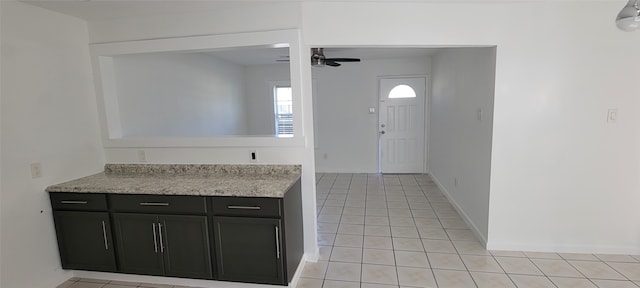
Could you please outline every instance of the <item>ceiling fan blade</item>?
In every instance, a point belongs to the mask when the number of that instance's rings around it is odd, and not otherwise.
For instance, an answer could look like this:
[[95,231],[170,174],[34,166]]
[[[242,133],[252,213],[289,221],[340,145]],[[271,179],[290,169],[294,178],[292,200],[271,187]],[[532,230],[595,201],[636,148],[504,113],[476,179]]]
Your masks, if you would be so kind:
[[361,60],[357,58],[327,58],[324,60],[328,61],[341,62],[360,62]]

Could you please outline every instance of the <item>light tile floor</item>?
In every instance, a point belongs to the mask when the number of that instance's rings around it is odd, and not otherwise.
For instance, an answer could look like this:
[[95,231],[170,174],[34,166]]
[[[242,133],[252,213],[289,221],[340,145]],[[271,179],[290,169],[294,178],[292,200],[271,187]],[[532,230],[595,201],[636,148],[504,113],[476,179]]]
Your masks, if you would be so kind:
[[80,278],[74,277],[61,284],[56,287],[59,288],[131,288],[135,287],[156,288],[192,288],[194,287],[179,286],[160,284],[133,282],[114,281],[98,279]]
[[[317,174],[318,239],[320,248],[320,262],[306,264],[296,288],[381,288],[428,287],[451,288],[518,288],[541,287],[564,288],[636,288],[640,287],[640,255],[628,255],[563,254],[513,251],[488,251],[483,248],[458,214],[428,175],[329,174]],[[188,288],[181,286],[74,278],[62,284],[57,288],[124,288],[139,287],[162,288]]]
[[579,288],[598,287],[603,288],[640,287],[640,255],[626,255],[565,254],[511,251],[488,251],[484,249],[455,210],[428,175],[327,174],[317,174],[318,239],[320,247],[320,261],[316,263],[307,263],[296,288],[324,288],[353,287],[366,288],[407,287],[472,288],[530,287]]

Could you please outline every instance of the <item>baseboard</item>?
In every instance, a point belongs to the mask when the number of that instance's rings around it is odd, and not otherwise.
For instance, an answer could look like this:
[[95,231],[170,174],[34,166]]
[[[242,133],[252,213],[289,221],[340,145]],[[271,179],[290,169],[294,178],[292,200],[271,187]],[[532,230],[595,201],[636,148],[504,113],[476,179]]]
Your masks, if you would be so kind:
[[63,271],[59,274],[55,275],[55,277],[43,277],[44,284],[36,286],[37,287],[47,288],[56,287],[71,278],[73,275],[72,271],[64,270],[63,270],[59,267],[55,270],[58,271]]
[[[151,276],[126,274],[101,272],[81,271],[77,270],[73,273],[75,277],[86,278],[110,280],[114,281],[139,282],[170,285],[189,286],[207,288],[264,288],[285,287],[275,285],[243,283],[212,280],[189,279],[169,277]],[[302,271],[299,266],[298,270]],[[292,288],[296,286],[288,286]],[[305,263],[302,260],[301,263]],[[302,272],[296,272],[297,274]]]
[[520,251],[541,252],[564,253],[604,254],[640,255],[640,248],[633,246],[614,246],[592,245],[577,245],[573,244],[569,245],[555,244],[525,243],[500,242],[492,241],[487,244],[487,250],[508,251]]
[[471,219],[451,195],[434,175],[430,174],[431,177],[438,187],[461,217],[470,228],[470,229],[481,243],[483,247],[487,247],[488,242],[486,236],[482,234],[475,224],[471,220]]
[[[224,281],[209,280],[191,279],[168,277],[138,275],[115,273],[72,270],[72,276],[82,278],[101,279],[115,281],[138,282],[152,283],[172,285],[193,286],[207,288],[264,288],[283,287],[264,284],[257,284],[230,282]],[[313,254],[306,253],[304,254],[288,287],[295,288],[301,276],[306,262],[317,262],[319,258],[319,250],[317,247]],[[64,282],[64,279],[57,284]]]
[[470,219],[470,218],[458,204],[440,182],[434,175],[430,175],[433,180],[445,196],[467,224],[476,237],[487,250],[510,251],[548,252],[561,253],[576,253],[599,254],[613,254],[636,255],[640,255],[640,247],[634,246],[605,246],[601,245],[551,244],[529,243],[520,243],[488,241]]
[[343,173],[352,174],[378,174],[378,171],[360,171],[354,172],[354,170],[352,169],[328,169],[316,168],[316,173],[333,174]]
[[310,255],[306,253],[304,254],[294,275],[291,282],[289,283],[288,287],[293,288],[295,288],[301,276],[304,269],[305,264],[308,262],[317,262],[317,261],[319,257],[318,253],[319,249],[316,249],[316,251],[315,255]]
[[319,259],[319,248],[317,245],[313,254],[305,253],[303,259],[305,259],[306,262],[312,262],[314,263],[318,261]]

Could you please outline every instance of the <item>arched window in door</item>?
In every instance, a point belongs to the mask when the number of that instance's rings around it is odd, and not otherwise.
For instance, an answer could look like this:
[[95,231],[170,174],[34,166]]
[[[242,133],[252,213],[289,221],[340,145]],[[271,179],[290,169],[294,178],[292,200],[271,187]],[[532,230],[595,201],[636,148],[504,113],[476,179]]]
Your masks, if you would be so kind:
[[401,84],[402,85],[398,85],[391,89],[388,95],[388,98],[392,99],[403,98],[415,98],[416,94],[415,90],[411,87],[407,85]]

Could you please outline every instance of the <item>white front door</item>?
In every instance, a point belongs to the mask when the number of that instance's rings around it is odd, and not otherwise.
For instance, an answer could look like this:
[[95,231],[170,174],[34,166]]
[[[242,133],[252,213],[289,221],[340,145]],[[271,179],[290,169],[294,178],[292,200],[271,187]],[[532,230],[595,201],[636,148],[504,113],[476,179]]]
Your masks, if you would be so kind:
[[380,173],[424,173],[425,161],[424,153],[425,149],[424,139],[425,131],[425,111],[426,78],[422,77],[415,77],[411,78],[383,78],[379,80],[379,135]]

